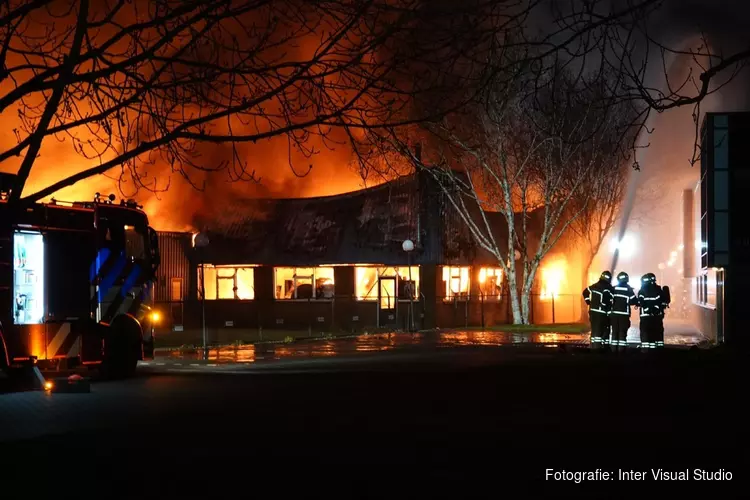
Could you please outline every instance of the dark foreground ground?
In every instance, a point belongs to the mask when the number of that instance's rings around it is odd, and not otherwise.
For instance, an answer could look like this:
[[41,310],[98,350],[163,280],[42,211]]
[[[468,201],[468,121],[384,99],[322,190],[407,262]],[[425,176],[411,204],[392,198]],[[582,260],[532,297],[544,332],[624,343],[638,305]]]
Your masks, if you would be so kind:
[[[91,394],[54,394],[28,393],[0,395],[0,497],[5,498],[157,498],[331,498],[534,498],[540,495],[611,498],[629,492],[720,498],[747,497],[747,395],[745,359],[715,351],[671,351],[657,358],[598,356],[568,346],[563,352],[553,348],[454,347],[299,360],[263,365],[258,363],[229,370],[202,366],[184,370],[152,365],[142,367],[139,376],[131,381],[94,383]],[[651,468],[675,471],[701,469],[732,472],[732,481],[620,481],[576,482],[545,481],[545,469],[591,472],[601,469],[617,475],[618,469],[649,472]]]

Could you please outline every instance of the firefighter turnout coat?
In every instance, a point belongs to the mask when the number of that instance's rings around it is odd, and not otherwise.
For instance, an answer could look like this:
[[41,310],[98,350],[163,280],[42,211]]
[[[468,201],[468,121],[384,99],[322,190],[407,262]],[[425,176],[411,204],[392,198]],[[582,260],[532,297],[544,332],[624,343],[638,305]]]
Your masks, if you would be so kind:
[[582,295],[586,303],[589,307],[589,312],[595,312],[607,315],[611,309],[613,300],[613,286],[602,279],[596,283],[591,285],[584,290]]
[[610,321],[612,332],[612,339],[611,343],[615,351],[624,350],[627,346],[627,333],[631,325],[630,321],[631,307],[638,304],[637,295],[632,287],[626,282],[619,282],[614,286],[613,293],[613,303],[610,315]]
[[629,318],[631,314],[631,307],[638,305],[638,298],[633,288],[627,284],[623,285],[619,284],[614,286],[613,293],[613,299],[611,313],[613,315],[621,315]]
[[613,288],[611,284],[604,280],[599,280],[597,283],[593,284],[585,289],[582,294],[585,301],[589,308],[589,314],[591,322],[591,345],[600,344],[609,340],[609,324],[608,315],[611,310],[613,298]]
[[662,287],[656,284],[651,283],[643,286],[639,291],[638,296],[638,301],[640,309],[641,327],[641,343],[643,348],[658,348],[664,346],[664,338],[663,319],[665,314],[665,310],[669,303],[669,298],[662,288]]

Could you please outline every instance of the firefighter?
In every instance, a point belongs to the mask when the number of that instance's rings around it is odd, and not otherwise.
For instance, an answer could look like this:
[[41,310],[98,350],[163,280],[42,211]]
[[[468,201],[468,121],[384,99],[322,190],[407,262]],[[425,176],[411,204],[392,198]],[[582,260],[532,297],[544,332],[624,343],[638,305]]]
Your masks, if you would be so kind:
[[669,303],[668,290],[665,292],[656,282],[656,276],[652,273],[648,273],[641,278],[642,285],[638,295],[638,304],[640,308],[641,347],[646,353],[664,347],[664,328],[663,324],[664,310]]
[[609,318],[608,314],[611,310],[613,295],[613,288],[611,284],[612,274],[608,271],[603,271],[598,281],[585,289],[582,294],[585,301],[589,308],[589,317],[591,325],[591,348],[594,350],[599,350],[603,348],[609,340]]
[[666,309],[669,308],[671,301],[671,293],[669,287],[665,285],[660,287],[656,282],[656,275],[651,274],[652,283],[660,289],[661,304],[662,304],[657,333],[656,338],[656,348],[659,349],[664,347],[664,335],[665,331],[664,324],[664,320]]
[[613,302],[610,314],[610,320],[612,331],[611,349],[615,352],[624,352],[627,346],[627,332],[631,325],[630,317],[631,313],[631,306],[638,306],[638,299],[634,290],[629,284],[629,275],[624,272],[620,272],[617,276],[617,283],[614,287],[613,292]]

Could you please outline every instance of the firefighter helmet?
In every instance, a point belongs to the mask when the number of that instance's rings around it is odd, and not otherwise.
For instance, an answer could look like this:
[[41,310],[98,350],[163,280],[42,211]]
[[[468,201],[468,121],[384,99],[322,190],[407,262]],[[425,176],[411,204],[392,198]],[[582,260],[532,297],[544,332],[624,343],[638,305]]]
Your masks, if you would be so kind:
[[609,271],[603,271],[600,276],[600,280],[611,282],[612,276],[611,272]]
[[654,273],[647,273],[642,276],[641,280],[643,284],[650,284],[648,283],[655,284],[656,282],[656,277]]
[[625,272],[621,272],[617,275],[617,279],[618,283],[627,284],[629,281],[629,275]]

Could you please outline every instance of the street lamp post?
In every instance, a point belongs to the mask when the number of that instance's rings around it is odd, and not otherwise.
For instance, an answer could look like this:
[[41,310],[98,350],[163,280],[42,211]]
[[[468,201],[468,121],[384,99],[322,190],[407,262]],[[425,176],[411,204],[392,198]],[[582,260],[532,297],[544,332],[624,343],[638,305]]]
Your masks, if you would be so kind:
[[402,249],[406,252],[407,256],[407,260],[409,280],[410,287],[409,306],[409,328],[410,332],[414,332],[414,317],[413,306],[415,291],[416,291],[413,282],[411,272],[411,253],[415,247],[413,240],[407,239],[402,243]]
[[203,359],[208,360],[208,348],[206,324],[205,303],[205,277],[204,254],[203,250],[209,243],[209,237],[204,233],[198,233],[194,239],[194,246],[199,249],[201,264],[201,291],[202,313],[202,332],[203,354]]

